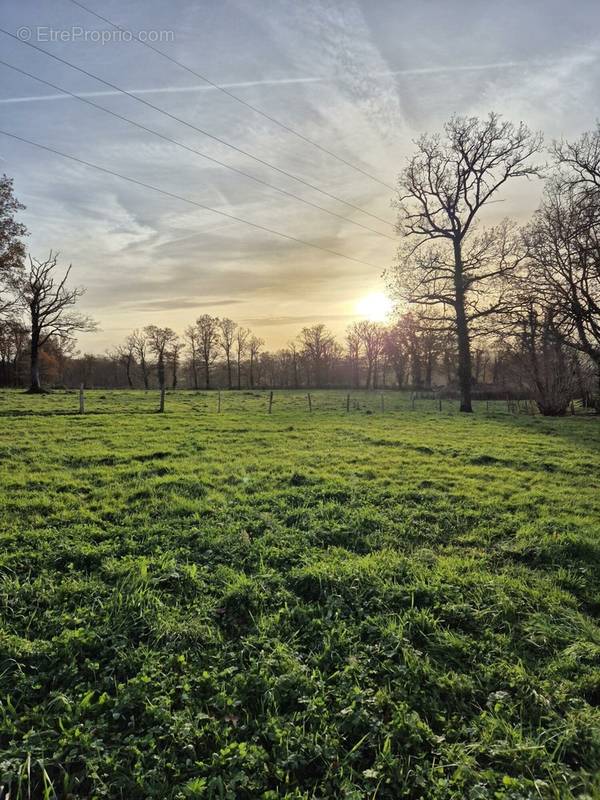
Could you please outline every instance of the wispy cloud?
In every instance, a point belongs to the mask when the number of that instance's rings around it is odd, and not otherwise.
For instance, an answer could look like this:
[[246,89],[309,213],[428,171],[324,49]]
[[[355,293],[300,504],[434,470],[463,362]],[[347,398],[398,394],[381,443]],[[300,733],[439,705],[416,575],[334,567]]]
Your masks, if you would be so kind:
[[133,301],[122,304],[130,308],[146,312],[153,311],[172,311],[180,309],[185,309],[206,307],[227,306],[242,303],[241,299],[230,298],[210,300],[203,300],[192,297],[175,297],[163,299],[146,301]]

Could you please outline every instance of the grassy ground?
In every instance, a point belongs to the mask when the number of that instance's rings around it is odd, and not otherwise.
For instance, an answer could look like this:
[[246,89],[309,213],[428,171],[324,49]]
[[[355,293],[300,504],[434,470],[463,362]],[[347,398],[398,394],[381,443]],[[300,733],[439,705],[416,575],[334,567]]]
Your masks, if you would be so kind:
[[343,393],[315,393],[310,415],[305,396],[276,393],[271,417],[266,412],[266,394],[223,394],[220,416],[215,394],[169,394],[165,415],[155,414],[156,394],[88,392],[86,416],[77,416],[77,394],[31,397],[9,392],[0,395],[0,776],[12,797],[268,799],[307,798],[463,800],[600,797],[600,425],[597,419],[510,416],[501,403],[467,418],[446,403],[441,414],[433,402],[388,396],[383,415],[378,395],[357,397],[347,415]]

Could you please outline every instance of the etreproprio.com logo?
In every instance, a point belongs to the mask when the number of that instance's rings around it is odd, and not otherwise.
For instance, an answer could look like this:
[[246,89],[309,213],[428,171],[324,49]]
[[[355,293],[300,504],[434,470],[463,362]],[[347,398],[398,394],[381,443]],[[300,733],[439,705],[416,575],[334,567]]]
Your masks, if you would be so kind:
[[174,32],[170,30],[140,30],[135,32],[123,29],[93,29],[75,25],[68,28],[55,28],[51,26],[43,26],[22,26],[16,31],[16,35],[19,40],[26,42],[79,42],[99,44],[130,42],[138,39],[150,43],[174,42]]

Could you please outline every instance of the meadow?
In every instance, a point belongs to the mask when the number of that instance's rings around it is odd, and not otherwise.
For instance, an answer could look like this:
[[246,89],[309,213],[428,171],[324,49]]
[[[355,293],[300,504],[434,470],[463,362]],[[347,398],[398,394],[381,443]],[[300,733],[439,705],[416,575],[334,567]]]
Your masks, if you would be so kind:
[[389,392],[382,408],[379,394],[354,393],[347,413],[345,392],[314,392],[310,414],[304,394],[276,392],[270,416],[266,392],[223,393],[218,415],[216,393],[168,392],[165,414],[157,414],[157,393],[93,391],[86,394],[86,415],[79,415],[77,393],[59,392],[37,398],[9,391],[0,394],[0,797],[20,798],[217,798],[221,800],[395,799],[464,800],[600,797],[600,420],[585,414],[556,419],[510,414],[503,403],[478,403],[473,416],[460,415],[455,404],[417,400]]

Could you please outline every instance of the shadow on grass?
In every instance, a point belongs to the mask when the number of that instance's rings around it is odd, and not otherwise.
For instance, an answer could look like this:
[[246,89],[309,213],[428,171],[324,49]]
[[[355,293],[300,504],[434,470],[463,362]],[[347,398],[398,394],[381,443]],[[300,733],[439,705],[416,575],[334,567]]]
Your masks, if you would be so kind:
[[0,418],[5,417],[76,417],[107,416],[132,416],[152,414],[160,414],[156,409],[122,409],[100,410],[92,410],[86,411],[83,415],[76,410],[61,409],[35,410],[29,410],[15,409],[8,411],[0,411]]
[[486,418],[501,423],[506,427],[522,431],[535,432],[543,436],[549,436],[565,439],[572,443],[585,448],[595,450],[600,446],[600,416],[590,409],[589,413],[581,413],[559,417],[545,417],[541,415],[530,416],[526,415],[497,415],[491,414]]

